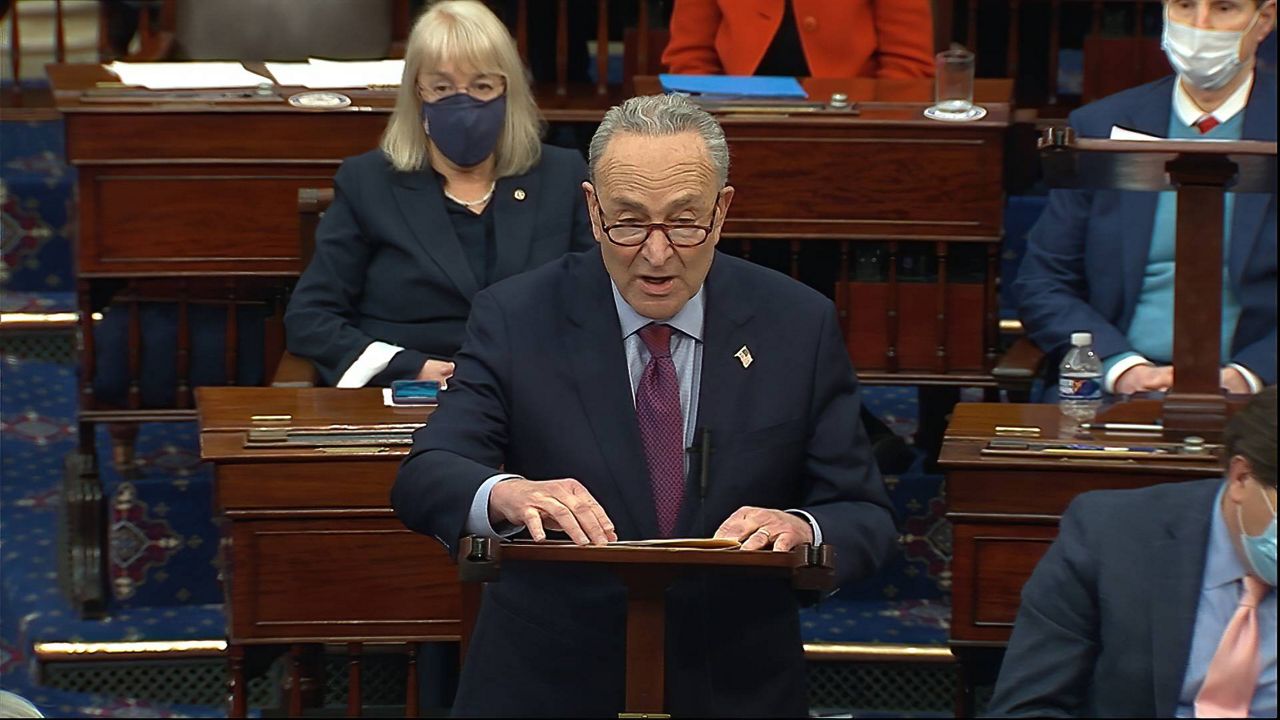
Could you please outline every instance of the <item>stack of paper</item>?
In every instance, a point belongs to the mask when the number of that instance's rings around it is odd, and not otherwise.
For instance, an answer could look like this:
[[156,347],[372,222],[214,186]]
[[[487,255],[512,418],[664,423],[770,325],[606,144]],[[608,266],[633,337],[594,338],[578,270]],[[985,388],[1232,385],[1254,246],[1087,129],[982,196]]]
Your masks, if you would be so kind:
[[230,88],[251,88],[271,83],[270,78],[248,71],[238,62],[127,63],[113,62],[105,67],[118,76],[123,84],[142,87],[153,90],[176,90]]
[[336,61],[312,58],[304,63],[287,63],[267,62],[266,67],[280,86],[299,86],[311,89],[332,89],[386,86],[399,86],[404,67],[404,60],[392,59],[372,61]]

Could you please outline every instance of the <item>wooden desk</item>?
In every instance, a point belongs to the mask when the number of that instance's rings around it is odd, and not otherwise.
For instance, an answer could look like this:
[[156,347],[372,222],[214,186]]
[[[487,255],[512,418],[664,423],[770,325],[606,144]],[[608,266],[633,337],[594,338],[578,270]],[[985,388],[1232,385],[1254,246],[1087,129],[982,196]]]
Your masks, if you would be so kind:
[[[378,389],[343,390],[307,388],[199,388],[197,394],[202,459],[215,464],[217,511],[222,525],[226,570],[224,581],[234,696],[233,714],[243,716],[245,707],[242,659],[245,645],[323,643],[413,643],[432,640],[456,640],[460,633],[460,598],[456,567],[442,547],[406,529],[394,515],[389,502],[391,484],[408,447],[393,447],[381,452],[339,453],[316,449],[245,449],[248,429],[272,425],[252,421],[253,415],[290,415],[292,427],[417,422],[429,415],[429,410],[384,408]],[[300,682],[294,682],[296,709],[301,709]]]
[[[953,531],[951,643],[964,677],[959,716],[972,715],[971,685],[993,681],[1002,648],[1007,644],[1019,608],[1022,587],[1056,536],[1060,517],[1073,498],[1089,490],[1138,488],[1161,483],[1221,476],[1222,463],[1190,460],[1089,460],[1046,457],[995,457],[982,455],[981,450],[995,436],[1043,440],[1065,440],[1110,445],[1149,446],[1164,443],[1162,437],[1080,433],[1075,422],[1063,416],[1057,405],[958,403],[946,432],[939,463],[946,472],[947,515]],[[1140,401],[1113,406],[1107,418],[1113,422],[1150,422],[1160,415],[1158,402]],[[1040,435],[997,434],[996,427],[1040,427]]]

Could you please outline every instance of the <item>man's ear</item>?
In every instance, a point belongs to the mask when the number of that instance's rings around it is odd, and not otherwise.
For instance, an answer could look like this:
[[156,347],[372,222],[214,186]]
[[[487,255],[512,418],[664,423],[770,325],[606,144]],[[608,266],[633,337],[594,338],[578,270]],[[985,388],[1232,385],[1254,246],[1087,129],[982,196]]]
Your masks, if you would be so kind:
[[720,192],[717,201],[721,223],[727,214],[735,193],[735,188],[730,185],[726,185]]
[[1242,503],[1246,499],[1248,491],[1246,486],[1247,480],[1253,473],[1252,466],[1248,459],[1240,455],[1231,457],[1227,470],[1227,486],[1226,493],[1231,500],[1237,503]]
[[1277,13],[1277,2],[1274,0],[1267,0],[1259,10],[1259,17],[1253,33],[1257,36],[1258,45],[1265,41],[1270,33],[1275,29],[1275,25]]
[[594,188],[590,182],[584,181],[581,186],[584,193],[589,222],[595,240],[599,244],[604,241],[603,230],[598,225],[598,221],[601,216],[599,208],[598,197]]

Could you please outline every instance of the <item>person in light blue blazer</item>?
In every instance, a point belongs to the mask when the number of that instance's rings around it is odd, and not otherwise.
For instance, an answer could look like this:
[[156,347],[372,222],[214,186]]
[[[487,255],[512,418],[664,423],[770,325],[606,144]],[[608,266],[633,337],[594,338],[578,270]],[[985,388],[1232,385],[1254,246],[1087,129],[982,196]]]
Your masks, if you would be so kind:
[[[1028,248],[1015,285],[1020,317],[1033,342],[1056,359],[1067,349],[1072,332],[1088,331],[1104,364],[1106,391],[1120,394],[1167,390],[1172,384],[1172,322],[1176,193],[1065,189],[1051,191],[1049,205],[1028,238]],[[1275,0],[1173,0],[1166,4],[1164,48],[1177,74],[1097,101],[1073,112],[1068,120],[1081,138],[1107,138],[1116,126],[1159,137],[1276,141],[1276,73],[1255,63],[1256,48],[1276,24]],[[1277,204],[1273,193],[1228,193],[1225,199],[1221,386],[1230,392],[1249,393],[1276,382]]]
[[1022,600],[988,713],[996,717],[1189,717],[1222,716],[1224,708],[1204,708],[1206,673],[1246,592],[1257,598],[1258,671],[1250,697],[1247,684],[1235,698],[1249,717],[1276,717],[1276,471],[1277,393],[1273,385],[1258,393],[1229,423],[1224,441],[1226,478],[1159,484],[1142,489],[1087,492],[1074,500],[1063,515],[1058,536],[1022,590]]

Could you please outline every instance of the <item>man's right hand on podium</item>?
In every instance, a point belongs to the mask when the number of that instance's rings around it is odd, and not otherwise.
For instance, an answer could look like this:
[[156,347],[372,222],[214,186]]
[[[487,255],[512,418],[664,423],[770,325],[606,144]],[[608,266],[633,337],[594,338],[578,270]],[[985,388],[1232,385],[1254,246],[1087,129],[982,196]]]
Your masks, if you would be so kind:
[[558,530],[566,533],[575,544],[582,545],[592,544],[601,545],[618,539],[614,525],[601,506],[581,483],[571,478],[536,481],[520,478],[512,478],[494,484],[489,499],[490,522],[496,525],[504,521],[513,525],[527,527],[533,540],[540,542],[546,539],[546,530]]
[[1171,366],[1158,367],[1148,364],[1140,364],[1133,367],[1121,374],[1115,383],[1115,394],[1126,395],[1144,392],[1160,392],[1167,391],[1173,384],[1173,370]]

